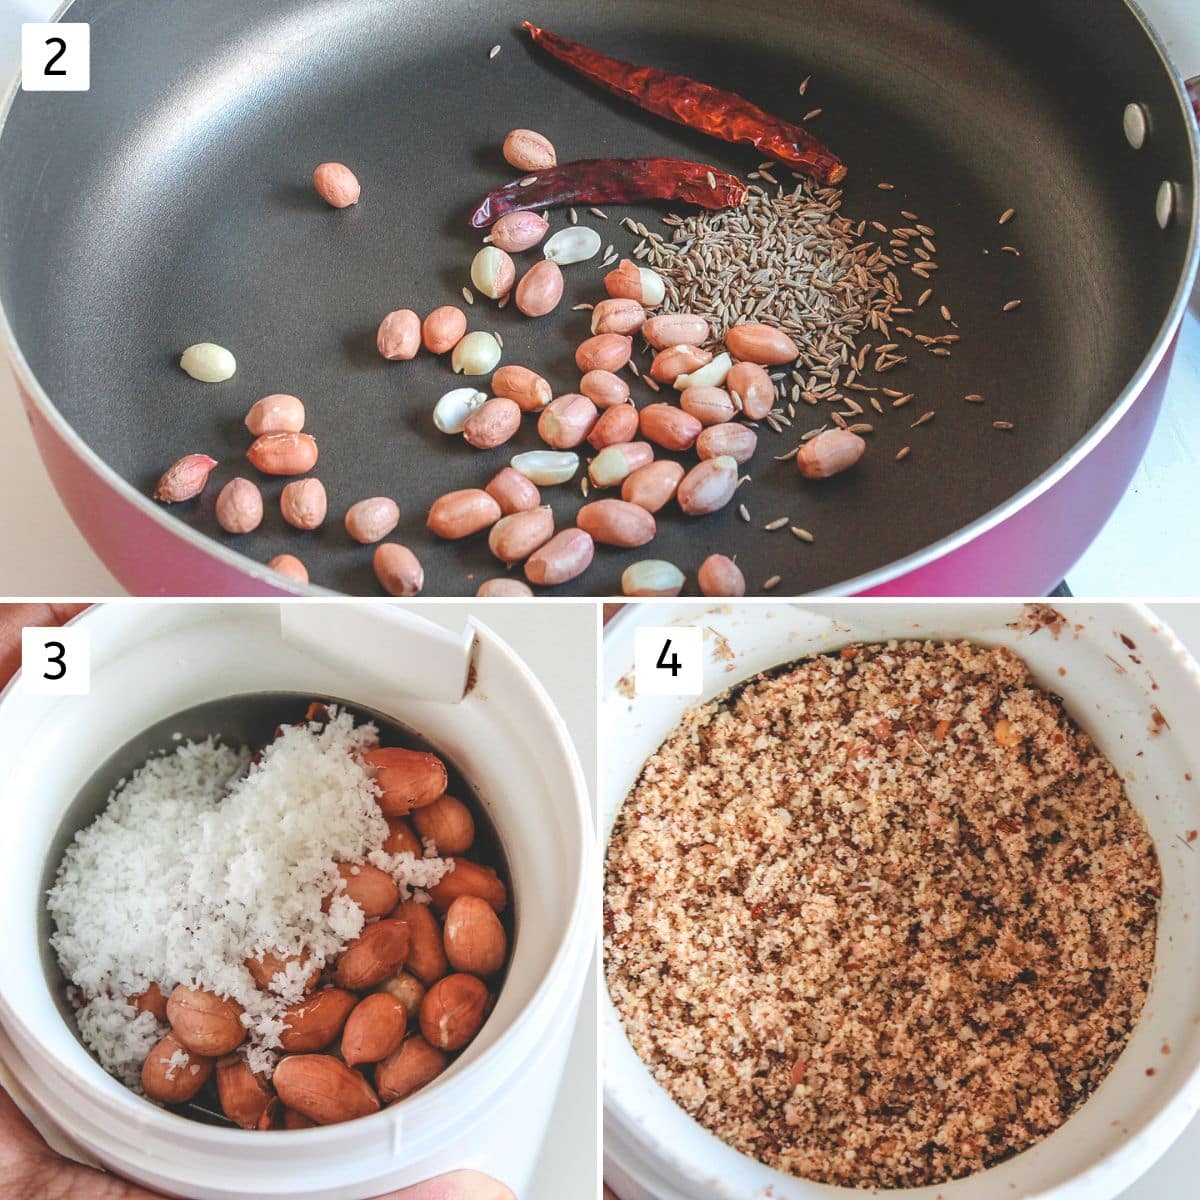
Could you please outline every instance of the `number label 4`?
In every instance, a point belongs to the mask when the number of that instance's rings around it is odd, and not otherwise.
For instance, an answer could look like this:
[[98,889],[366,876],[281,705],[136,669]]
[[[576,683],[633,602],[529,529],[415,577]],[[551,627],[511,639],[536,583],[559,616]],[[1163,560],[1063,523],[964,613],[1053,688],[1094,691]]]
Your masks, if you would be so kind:
[[635,687],[638,695],[672,695],[695,696],[703,692],[703,633],[699,626],[670,626],[666,627],[640,627],[635,632]]

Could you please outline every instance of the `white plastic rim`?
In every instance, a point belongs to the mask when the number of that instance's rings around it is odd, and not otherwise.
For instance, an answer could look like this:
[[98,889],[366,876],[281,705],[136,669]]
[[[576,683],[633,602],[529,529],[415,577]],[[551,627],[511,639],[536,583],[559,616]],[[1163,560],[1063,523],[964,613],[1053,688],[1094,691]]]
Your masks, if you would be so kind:
[[[1021,603],[906,603],[869,601],[796,604],[689,604],[673,601],[626,608],[606,631],[601,716],[601,742],[609,748],[600,783],[604,839],[642,765],[697,699],[659,696],[630,698],[636,625],[700,624],[705,630],[705,700],[771,666],[855,642],[909,637],[960,638],[1010,647],[1029,664],[1038,683],[1064,697],[1068,711],[1116,765],[1155,842],[1164,877],[1155,968],[1148,999],[1131,1040],[1103,1084],[1070,1120],[1036,1146],[991,1169],[939,1186],[902,1190],[913,1200],[1110,1200],[1149,1168],[1200,1109],[1200,849],[1186,843],[1186,832],[1200,828],[1200,742],[1195,729],[1200,703],[1200,668],[1151,610],[1128,604],[1055,605],[1069,623],[1058,635],[1032,621]],[[602,1008],[606,1175],[624,1200],[806,1200],[861,1197],[861,1191],[811,1183],[768,1168],[726,1145],[695,1122],[660,1089],[629,1043],[607,993]]]
[[[456,1168],[483,1169],[519,1192],[529,1180],[554,1099],[594,944],[593,836],[585,780],[567,730],[538,681],[501,640],[475,621],[474,679],[463,702],[454,705],[401,696],[378,670],[300,653],[280,638],[279,604],[102,605],[77,618],[92,631],[91,692],[85,697],[26,696],[16,680],[0,698],[0,778],[10,833],[0,843],[0,962],[0,1028],[4,1065],[20,1098],[76,1152],[144,1185],[198,1200],[256,1196],[358,1200]],[[97,1065],[59,1015],[38,960],[37,923],[42,868],[60,816],[96,768],[140,731],[173,713],[220,697],[269,691],[331,696],[375,709],[418,732],[455,763],[479,797],[503,844],[512,878],[516,925],[510,968],[496,1005],[479,1036],[442,1077],[407,1101],[355,1122],[298,1132],[254,1133],[202,1125],[156,1107],[123,1087]],[[329,606],[332,640],[338,608]]]

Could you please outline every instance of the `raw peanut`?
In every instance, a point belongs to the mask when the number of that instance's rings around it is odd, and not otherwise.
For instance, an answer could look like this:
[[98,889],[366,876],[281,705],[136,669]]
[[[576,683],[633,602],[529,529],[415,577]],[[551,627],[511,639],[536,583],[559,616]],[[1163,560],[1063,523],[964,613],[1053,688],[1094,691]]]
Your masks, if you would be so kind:
[[[390,875],[381,869],[366,863],[357,864],[339,863],[336,869],[345,886],[341,892],[335,892],[334,896],[343,895],[359,906],[368,921],[384,917],[393,912],[399,900],[399,889]],[[328,911],[331,896],[326,898],[323,910]]]
[[[190,1100],[207,1082],[213,1072],[213,1059],[190,1052],[173,1034],[168,1034],[157,1042],[144,1060],[141,1071],[141,1085],[147,1096],[162,1103],[176,1105]],[[185,1054],[187,1061],[181,1065],[171,1066],[171,1059],[178,1054]]]
[[284,554],[276,556],[267,562],[267,567],[284,577],[302,583],[309,583],[309,576],[307,570],[302,561],[293,555]]
[[593,402],[584,395],[577,393],[567,393],[556,398],[542,411],[537,424],[538,432],[545,443],[554,449],[565,450],[578,446],[587,438],[598,420],[598,412]]
[[270,1131],[282,1128],[281,1122],[285,1108],[273,1094],[253,1128],[258,1131]]
[[230,1055],[222,1058],[216,1065],[216,1079],[219,1101],[224,1115],[244,1129],[255,1129],[274,1098],[274,1094],[269,1085],[252,1071],[245,1060],[238,1056]]
[[617,407],[607,409],[602,413],[587,440],[598,451],[610,445],[620,444],[629,442],[636,437],[639,427],[638,411],[630,404],[624,404]]
[[810,479],[823,479],[837,474],[854,466],[866,450],[866,441],[857,434],[843,428],[834,428],[818,435],[802,445],[796,457],[797,467],[801,474]]
[[499,505],[488,493],[480,489],[463,489],[445,494],[435,501],[429,512],[426,524],[430,531],[442,538],[459,539],[478,532],[493,525],[501,516]]
[[695,449],[700,459],[704,460],[722,456],[732,457],[738,464],[743,464],[751,459],[757,447],[757,435],[755,431],[739,423],[726,423],[709,426],[699,436],[695,444]]
[[659,351],[651,362],[650,376],[659,383],[674,385],[680,375],[697,371],[711,361],[713,357],[711,351],[698,347],[686,345],[679,345]]
[[594,556],[594,543],[589,534],[577,528],[568,528],[558,533],[527,560],[524,568],[526,577],[531,583],[547,586],[554,586],[570,581],[584,572],[591,563]]
[[462,433],[471,414],[484,404],[489,397],[486,393],[470,386],[452,389],[441,396],[435,404],[432,412],[433,422],[438,431],[448,435]]
[[628,475],[623,482],[621,495],[623,500],[636,505],[651,513],[656,513],[673,498],[685,473],[684,467],[677,462],[666,460],[646,465]]
[[405,361],[414,359],[421,344],[421,323],[417,314],[409,309],[400,309],[388,313],[381,322],[377,331],[377,348],[382,357],[390,361]]
[[582,394],[587,395],[599,409],[606,409],[625,404],[629,400],[630,394],[629,383],[611,371],[597,370],[585,373],[581,379],[579,389]]
[[497,396],[488,400],[468,417],[463,430],[464,439],[476,449],[487,450],[502,445],[513,437],[519,429],[521,420],[521,410],[514,400]]
[[236,359],[228,349],[211,342],[204,342],[191,345],[181,355],[180,366],[187,374],[198,381],[211,383],[222,382],[232,377],[236,371]]
[[641,410],[639,420],[640,431],[643,437],[667,450],[682,451],[691,449],[703,428],[701,421],[671,404],[659,402],[647,406]]
[[334,981],[338,986],[351,990],[364,990],[372,988],[386,978],[394,974],[404,965],[410,949],[411,937],[406,921],[394,918],[387,918],[366,926],[358,938],[351,941],[338,960],[333,976]]
[[468,324],[466,315],[456,306],[440,306],[427,315],[421,326],[421,338],[424,348],[438,356],[451,350],[466,333]]
[[600,488],[612,487],[622,483],[629,475],[647,465],[653,461],[653,448],[646,442],[637,441],[610,445],[603,448],[589,465],[588,474],[591,484]]
[[455,900],[446,913],[443,933],[446,956],[452,966],[458,971],[481,977],[493,975],[503,967],[507,952],[507,936],[501,923],[493,910],[485,901],[473,896],[462,896]]
[[514,400],[523,412],[539,412],[549,404],[554,395],[548,381],[528,368],[518,365],[507,365],[494,372],[491,385],[494,395]]
[[299,398],[289,394],[272,394],[263,397],[252,405],[245,418],[244,423],[248,431],[256,437],[264,433],[279,432],[300,432],[303,428],[306,416],[304,405]]
[[395,1053],[378,1065],[375,1071],[375,1080],[380,1098],[386,1105],[404,1099],[429,1083],[444,1071],[449,1062],[447,1056],[419,1036],[413,1036],[406,1039]]
[[246,457],[255,468],[264,474],[275,475],[299,475],[310,471],[316,464],[318,457],[317,443],[309,434],[283,432],[260,435],[247,451]]
[[337,162],[325,162],[317,166],[313,173],[313,184],[319,196],[331,206],[339,209],[354,205],[360,197],[361,191],[360,184],[353,172],[344,164]]
[[554,533],[554,517],[550,506],[540,506],[534,509],[502,517],[490,530],[488,540],[489,549],[496,557],[508,565],[522,561],[551,539]]
[[519,128],[509,132],[505,138],[502,149],[505,161],[519,171],[530,172],[555,166],[557,162],[555,149],[548,139],[533,130]]
[[735,408],[728,392],[719,387],[699,385],[690,387],[682,392],[679,401],[682,410],[697,418],[705,426],[717,425],[732,420],[735,415]]
[[503,910],[507,902],[506,886],[493,869],[453,855],[454,869],[443,876],[439,882],[428,889],[433,905],[440,912],[445,913],[454,900],[463,895],[474,895],[483,899],[498,912]]
[[414,553],[407,546],[389,541],[378,546],[373,554],[373,568],[379,584],[389,595],[404,597],[417,595],[423,589],[424,575],[423,568]]
[[470,271],[471,282],[480,293],[489,298],[497,300],[508,294],[512,290],[515,280],[516,269],[512,258],[503,250],[493,245],[488,245],[479,250],[473,259]]
[[378,985],[377,992],[390,995],[399,1001],[404,1007],[408,1018],[411,1022],[416,1019],[420,1004],[426,992],[425,986],[413,975],[407,972],[402,972],[385,980]]
[[341,1037],[341,1051],[344,1062],[351,1067],[364,1063],[376,1063],[388,1057],[398,1048],[405,1035],[408,1019],[406,1010],[402,1002],[389,994],[377,992],[367,996],[357,1004],[348,1017]]
[[749,420],[762,420],[773,408],[777,398],[776,385],[767,371],[760,365],[748,362],[741,362],[733,365],[726,376],[725,385],[731,396],[741,400],[741,416]]
[[442,796],[431,805],[414,813],[412,819],[414,825],[421,838],[433,841],[439,855],[462,855],[470,849],[475,835],[475,825],[470,809],[460,800],[448,794]]
[[632,337],[614,333],[601,333],[586,339],[576,350],[575,361],[580,371],[585,373],[596,370],[618,371],[627,364],[632,354]]
[[454,372],[471,376],[477,376],[487,374],[495,368],[502,355],[500,344],[493,334],[481,331],[474,331],[464,336],[455,346],[451,355],[451,364]]
[[738,463],[727,455],[699,462],[681,481],[677,490],[677,498],[680,508],[689,516],[705,515],[717,511],[730,501],[736,489],[738,478]]
[[[280,956],[268,951],[257,957],[246,957],[243,963],[260,989],[277,990],[273,985],[276,976],[284,972],[284,981],[288,978],[286,971],[291,964],[306,964],[309,956]],[[313,988],[320,977],[321,969],[313,965],[304,984],[306,990]]]
[[391,854],[410,853],[419,859],[423,856],[423,848],[420,838],[406,819],[390,817],[386,819],[390,833],[381,846],[385,853]]
[[150,984],[146,990],[135,996],[130,997],[130,1003],[138,1013],[149,1012],[153,1014],[156,1020],[165,1023],[167,1019],[166,1012],[167,999],[162,992],[159,984],[155,982]]
[[202,492],[213,469],[218,465],[216,460],[207,455],[193,454],[176,460],[159,479],[154,492],[154,499],[168,504],[193,499]]
[[283,518],[289,525],[301,530],[313,530],[324,522],[327,511],[327,495],[323,485],[316,477],[288,482],[280,493],[280,507]]
[[798,357],[799,349],[791,338],[782,331],[764,324],[751,322],[734,325],[725,332],[725,344],[730,353],[737,359],[767,366],[788,364]]
[[428,752],[399,748],[376,748],[363,754],[363,761],[375,770],[375,781],[381,792],[378,802],[384,817],[406,816],[412,809],[424,807],[436,801],[445,791],[448,779],[445,763],[436,755]]
[[523,210],[509,213],[497,220],[491,230],[492,244],[509,253],[517,253],[531,248],[540,242],[549,228],[549,223],[538,213]]
[[490,997],[486,985],[473,975],[459,973],[447,976],[430,988],[422,1002],[419,1017],[421,1031],[427,1042],[438,1049],[449,1051],[461,1049],[473,1039],[482,1027]]
[[279,1035],[281,1048],[287,1052],[308,1052],[322,1049],[331,1044],[339,1035],[349,1014],[358,1000],[351,992],[340,988],[323,988],[302,1000],[288,1006],[283,1013],[283,1027]]
[[674,382],[674,387],[681,391],[696,386],[704,386],[719,387],[723,386],[733,365],[730,355],[725,351],[714,357],[710,362],[695,371],[679,375]]
[[606,274],[604,282],[609,297],[632,299],[647,307],[654,307],[663,302],[665,292],[665,285],[661,276],[648,268],[640,268],[632,260],[622,259],[617,268]]
[[532,597],[534,593],[530,587],[520,580],[508,578],[496,578],[483,582],[477,590],[476,596],[481,597],[504,598],[525,598]]
[[623,500],[613,499],[601,499],[582,506],[576,515],[577,524],[598,543],[628,548],[642,546],[652,540],[656,532],[655,517],[643,508]]
[[510,461],[510,466],[537,486],[552,486],[567,482],[575,476],[579,466],[579,455],[570,451],[531,451],[516,455]]
[[560,230],[547,239],[543,247],[543,253],[546,258],[555,262],[561,266],[584,262],[598,255],[603,243],[599,234],[593,229],[583,226],[569,226]]
[[519,512],[531,510],[540,504],[541,498],[537,486],[511,467],[504,467],[494,476],[485,489],[499,505],[502,515],[507,516]]
[[610,298],[597,303],[592,311],[591,328],[592,335],[609,333],[625,335],[636,334],[646,322],[646,312],[641,304],[632,299]]
[[518,309],[525,315],[531,317],[545,316],[556,308],[562,297],[564,284],[561,269],[552,260],[542,259],[529,268],[516,287],[515,302]]
[[379,1111],[380,1103],[374,1091],[361,1074],[330,1055],[307,1054],[285,1057],[275,1070],[273,1082],[280,1098],[285,1105],[318,1125],[329,1125],[359,1118]]
[[313,1122],[302,1114],[293,1109],[280,1105],[280,1119],[279,1128],[286,1130],[295,1130],[315,1127]]
[[397,915],[407,923],[410,931],[411,943],[405,966],[406,970],[428,987],[447,974],[449,968],[443,949],[441,931],[437,919],[428,905],[411,899],[404,902],[397,910]]
[[744,575],[733,560],[722,554],[712,554],[703,561],[698,572],[697,581],[701,591],[705,596],[716,597],[741,597],[745,595],[746,585]]
[[622,590],[624,595],[632,597],[668,597],[678,595],[686,582],[682,572],[671,563],[661,560],[644,560],[630,565],[622,574]]
[[226,484],[218,495],[215,508],[216,519],[221,528],[232,534],[241,534],[253,531],[261,523],[263,515],[263,502],[261,492],[251,481],[241,477],[235,477]]
[[245,1039],[246,1031],[241,1021],[244,1009],[235,1001],[221,997],[206,989],[190,988],[181,984],[174,988],[167,1002],[167,1016],[175,1036],[184,1047],[193,1053],[214,1057],[230,1053]]
[[346,513],[344,522],[347,533],[356,541],[362,544],[378,542],[393,530],[399,522],[399,508],[394,500],[382,496],[365,499],[352,505]]
[[682,345],[702,346],[712,336],[708,321],[702,316],[683,313],[657,315],[646,320],[641,333],[651,347],[661,350]]

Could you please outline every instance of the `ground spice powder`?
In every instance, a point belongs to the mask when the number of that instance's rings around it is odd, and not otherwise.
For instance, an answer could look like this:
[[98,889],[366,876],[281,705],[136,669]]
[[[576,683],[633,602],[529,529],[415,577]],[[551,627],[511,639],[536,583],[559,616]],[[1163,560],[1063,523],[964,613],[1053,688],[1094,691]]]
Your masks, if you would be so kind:
[[634,1048],[678,1105],[731,1146],[775,1168],[824,1183],[860,1187],[911,1187],[945,1182],[995,1164],[1046,1136],[1066,1120],[1105,1077],[1129,1037],[1145,999],[1153,959],[1161,876],[1152,843],[1113,766],[1010,651],[961,643],[907,642],[846,648],[751,680],[726,696],[692,710],[648,762],[619,815],[607,854],[605,947],[607,984]]

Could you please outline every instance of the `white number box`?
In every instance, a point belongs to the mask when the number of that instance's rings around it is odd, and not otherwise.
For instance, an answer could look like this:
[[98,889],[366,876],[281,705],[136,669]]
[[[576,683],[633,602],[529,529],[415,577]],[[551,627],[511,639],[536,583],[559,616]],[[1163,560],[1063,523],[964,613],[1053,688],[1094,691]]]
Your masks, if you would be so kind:
[[22,24],[21,49],[21,86],[23,91],[90,91],[90,24],[81,22],[53,23],[30,23]]
[[21,685],[27,693],[38,695],[86,695],[90,689],[90,631],[80,627],[27,627],[22,630],[22,660]]
[[638,695],[670,695],[699,696],[703,691],[703,633],[699,626],[651,627],[635,629],[635,688]]

